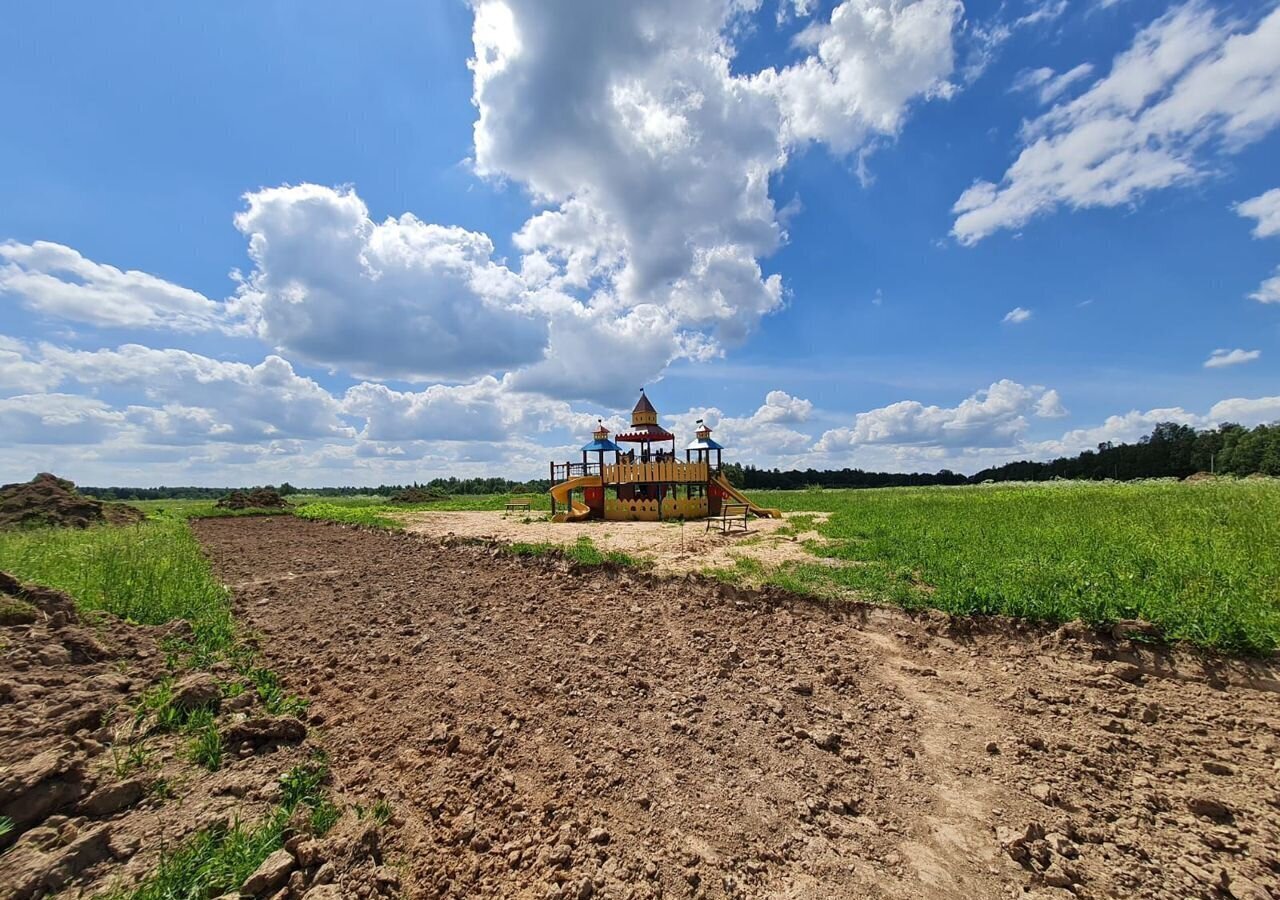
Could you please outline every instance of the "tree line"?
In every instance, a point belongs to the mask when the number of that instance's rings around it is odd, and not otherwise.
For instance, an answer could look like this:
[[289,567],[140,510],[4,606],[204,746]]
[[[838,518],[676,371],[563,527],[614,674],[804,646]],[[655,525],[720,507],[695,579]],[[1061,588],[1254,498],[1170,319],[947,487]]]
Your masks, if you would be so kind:
[[[1019,461],[985,469],[969,477],[944,468],[936,473],[898,473],[865,471],[854,467],[834,470],[763,469],[731,462],[722,468],[731,483],[743,489],[796,490],[812,487],[861,488],[952,485],[987,482],[1068,479],[1090,480],[1171,477],[1183,478],[1202,471],[1241,477],[1256,474],[1280,477],[1280,423],[1249,428],[1229,423],[1205,430],[1168,422],[1156,424],[1152,432],[1134,443],[1101,443],[1097,448],[1047,462]],[[551,483],[545,479],[518,481],[497,477],[460,479],[453,477],[432,479],[424,484],[298,488],[286,482],[274,488],[282,494],[345,496],[360,495],[388,496],[410,487],[421,487],[452,495],[547,492]],[[233,488],[160,486],[155,488],[83,487],[82,493],[108,500],[217,499]]]
[[1167,477],[1183,478],[1202,472],[1241,477],[1252,475],[1280,476],[1280,423],[1249,428],[1230,422],[1207,430],[1170,422],[1156,424],[1152,432],[1133,443],[1100,443],[1097,448],[1047,462],[1019,461],[985,469],[969,477],[944,469],[936,473],[899,473],[869,472],[858,469],[822,470],[770,470],[733,464],[723,467],[732,484],[745,489],[859,488],[944,485],[1012,481],[1132,479]]

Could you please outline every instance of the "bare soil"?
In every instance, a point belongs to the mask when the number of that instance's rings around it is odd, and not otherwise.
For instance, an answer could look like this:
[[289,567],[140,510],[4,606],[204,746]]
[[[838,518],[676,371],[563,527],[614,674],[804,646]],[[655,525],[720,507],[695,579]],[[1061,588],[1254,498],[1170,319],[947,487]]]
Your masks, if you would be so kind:
[[[0,814],[13,824],[8,834],[0,834],[0,899],[17,900],[57,895],[76,897],[129,888],[155,868],[164,850],[175,848],[196,831],[259,821],[280,801],[279,776],[308,760],[316,747],[297,720],[269,716],[251,691],[221,703],[218,723],[229,744],[220,770],[210,773],[187,758],[188,736],[156,732],[153,721],[134,718],[134,709],[144,693],[169,675],[168,650],[192,633],[184,621],[161,627],[135,626],[103,613],[82,620],[68,595],[18,581],[0,571]],[[323,841],[310,844],[309,866],[299,862],[294,872],[300,885],[326,861],[334,878],[367,897],[375,893],[378,837],[349,813]],[[191,675],[175,689],[219,693],[218,680],[233,680],[225,662],[213,672]]]
[[80,494],[73,483],[48,473],[40,473],[29,482],[21,482],[0,486],[0,528],[34,527],[47,526],[84,528],[100,524],[123,525],[134,524],[143,520],[144,514],[135,507],[117,503],[105,503]]
[[274,508],[287,508],[291,505],[274,489],[259,488],[246,491],[236,490],[221,498],[214,505],[219,508],[238,509]]
[[[749,519],[747,530],[723,533],[713,525],[709,531],[705,522],[617,522],[598,520],[570,523],[553,523],[547,519],[489,511],[440,512],[418,511],[392,514],[412,533],[438,538],[466,537],[505,542],[531,542],[570,545],[585,535],[601,550],[622,552],[653,564],[655,572],[680,575],[712,569],[733,569],[736,558],[746,557],[759,562],[770,571],[787,562],[823,563],[823,559],[805,551],[804,542],[823,539],[816,531],[796,532],[793,519]],[[827,520],[829,513],[803,513],[817,523]]]
[[856,605],[824,606],[774,592],[745,591],[697,577],[675,579],[508,556],[497,548],[275,518],[199,521],[196,531],[288,688],[311,696],[342,791],[367,803],[384,798],[396,811],[388,852],[404,872],[406,895],[429,897],[783,897],[787,898],[1186,897],[1280,898],[1280,683],[1275,668],[1162,650],[1072,627],[1053,630]]

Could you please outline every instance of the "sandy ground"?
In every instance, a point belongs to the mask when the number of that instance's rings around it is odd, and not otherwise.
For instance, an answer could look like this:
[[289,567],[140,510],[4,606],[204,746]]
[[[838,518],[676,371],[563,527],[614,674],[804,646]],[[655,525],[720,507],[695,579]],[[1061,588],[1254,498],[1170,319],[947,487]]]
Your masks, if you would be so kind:
[[[680,575],[712,569],[732,569],[736,556],[747,556],[772,568],[790,561],[822,562],[804,549],[804,540],[822,540],[817,531],[794,533],[794,519],[748,519],[748,530],[722,534],[718,529],[709,531],[703,521],[685,523],[592,521],[556,524],[542,518],[526,522],[527,516],[494,512],[445,512],[417,511],[396,514],[410,532],[436,538],[461,537],[513,542],[540,542],[568,545],[587,535],[600,550],[621,551],[653,562],[656,572]],[[825,521],[829,513],[801,513],[816,522]]]
[[1280,898],[1280,680],[1273,668],[1167,652],[1073,628],[1050,630],[853,605],[833,607],[695,578],[670,578],[505,556],[494,548],[275,518],[204,520],[193,524],[221,579],[237,587],[238,614],[262,635],[262,647],[291,689],[311,697],[341,792],[369,803],[383,797],[396,811],[387,847],[411,897],[961,898],[1024,897]]

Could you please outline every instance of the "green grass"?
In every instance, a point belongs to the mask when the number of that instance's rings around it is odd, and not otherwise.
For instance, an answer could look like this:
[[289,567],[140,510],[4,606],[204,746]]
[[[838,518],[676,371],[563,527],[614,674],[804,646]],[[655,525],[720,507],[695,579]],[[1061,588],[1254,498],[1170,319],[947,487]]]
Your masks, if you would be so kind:
[[182,519],[224,517],[237,517],[275,515],[287,515],[291,510],[279,508],[227,509],[217,507],[215,500],[176,500],[157,500],[129,501],[128,504],[141,510],[150,518],[161,518],[165,517]]
[[[177,848],[164,853],[157,868],[133,889],[113,891],[106,895],[111,900],[203,900],[237,890],[271,853],[283,846],[291,816],[300,805],[309,809],[308,821],[316,834],[321,835],[337,821],[336,809],[326,796],[323,786],[327,777],[327,765],[321,756],[311,762],[294,768],[280,779],[283,800],[268,816],[254,824],[237,823],[200,831]],[[316,824],[325,826],[323,830],[314,830]]]
[[823,596],[845,596],[938,608],[957,614],[1002,614],[1055,622],[1079,619],[1096,625],[1133,617],[1156,623],[1169,638],[1234,653],[1266,654],[1280,646],[1280,485],[1267,481],[1232,481],[1192,484],[1162,482],[1021,484],[951,488],[905,488],[847,491],[753,492],[753,500],[765,506],[831,512],[830,520],[816,527],[826,541],[809,549],[838,564],[788,564],[768,579],[789,588]]
[[648,565],[647,561],[619,551],[600,551],[589,536],[582,535],[572,544],[559,544],[548,542],[517,542],[504,546],[505,550],[513,555],[533,557],[562,554],[565,558],[583,565],[599,565],[607,563],[623,566],[642,568]]
[[196,645],[209,651],[228,647],[233,639],[233,622],[227,592],[213,578],[209,566],[184,520],[165,517],[128,527],[97,527],[83,530],[48,528],[0,532],[0,569],[13,573],[18,578],[65,591],[75,599],[80,610],[103,610],[137,623],[155,625],[181,618],[190,622],[195,631]]
[[[300,518],[377,528],[381,528],[395,531],[402,530],[402,524],[384,514],[393,509],[388,506],[359,506],[352,504],[340,504],[324,501],[307,504],[295,510],[295,514]],[[398,507],[395,509],[410,509],[414,507]]]
[[531,499],[532,510],[550,512],[550,496],[545,493],[526,494],[455,495],[448,499],[419,504],[389,504],[386,497],[374,495],[365,495],[334,497],[319,495],[291,495],[286,499],[300,506],[323,505],[357,508],[375,508],[392,511],[504,511],[505,504],[514,497]]

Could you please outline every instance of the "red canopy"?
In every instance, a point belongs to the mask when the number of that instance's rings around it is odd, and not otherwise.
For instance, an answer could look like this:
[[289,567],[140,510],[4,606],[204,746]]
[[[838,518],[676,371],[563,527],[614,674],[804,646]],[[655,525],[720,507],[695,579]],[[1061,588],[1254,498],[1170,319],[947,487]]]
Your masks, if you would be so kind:
[[621,442],[641,443],[674,440],[674,435],[657,425],[647,424],[635,427],[630,431],[617,435],[614,441]]

